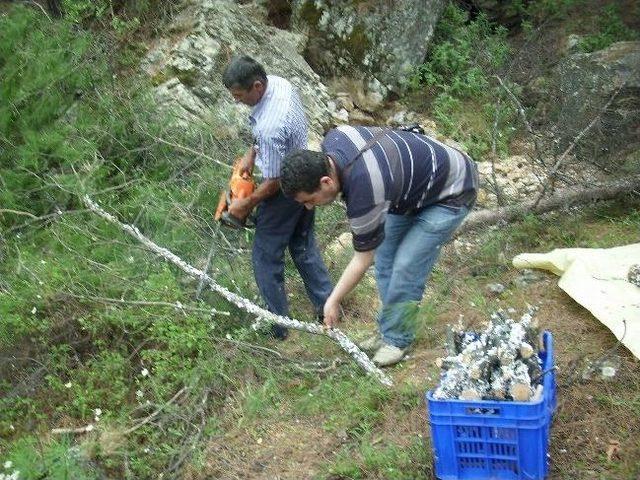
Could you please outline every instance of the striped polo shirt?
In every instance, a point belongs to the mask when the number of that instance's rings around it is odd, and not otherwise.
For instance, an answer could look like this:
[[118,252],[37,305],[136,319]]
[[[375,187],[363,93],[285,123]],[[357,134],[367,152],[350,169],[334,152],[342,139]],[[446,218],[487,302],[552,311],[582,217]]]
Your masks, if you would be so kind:
[[276,178],[280,176],[282,158],[289,152],[307,147],[307,124],[302,103],[295,89],[289,81],[277,76],[269,75],[266,90],[261,99],[253,108],[249,118],[254,138],[254,146],[257,151],[256,163],[264,178]]
[[[341,126],[328,132],[322,144],[322,150],[335,161],[339,172],[342,194],[347,206],[347,214],[353,235],[354,248],[358,251],[369,251],[380,245],[384,238],[384,225],[386,214],[412,214],[424,207],[439,204],[453,208],[471,207],[475,201],[478,185],[478,177],[476,165],[471,158],[462,152],[427,136],[405,131],[368,127]],[[387,131],[372,146],[364,151],[356,160],[349,164],[370,139],[383,130]]]

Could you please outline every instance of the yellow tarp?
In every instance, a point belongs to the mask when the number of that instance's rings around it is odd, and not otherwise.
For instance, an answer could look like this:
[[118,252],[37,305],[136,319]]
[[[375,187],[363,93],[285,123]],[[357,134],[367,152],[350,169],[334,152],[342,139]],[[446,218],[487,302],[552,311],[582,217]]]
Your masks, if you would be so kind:
[[[631,265],[640,264],[640,243],[625,246],[606,249],[588,249],[584,248],[566,249],[557,249],[545,254],[531,254],[527,253],[516,256],[513,260],[513,265],[517,268],[534,268],[548,270],[562,277],[557,284],[575,300],[587,309],[613,333],[636,357],[640,359],[640,288],[626,280]],[[626,320],[626,335],[624,325],[622,320]]]

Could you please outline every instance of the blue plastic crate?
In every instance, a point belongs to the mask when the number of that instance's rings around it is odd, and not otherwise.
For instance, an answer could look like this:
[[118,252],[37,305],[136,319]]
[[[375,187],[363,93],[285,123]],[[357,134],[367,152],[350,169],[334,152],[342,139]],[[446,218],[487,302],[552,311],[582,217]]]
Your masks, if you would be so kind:
[[[440,400],[433,399],[431,390],[426,395],[430,422],[436,477],[441,480],[543,480],[548,472],[548,446],[551,421],[556,405],[555,371],[551,370],[543,378],[543,398],[536,402]],[[554,365],[553,340],[551,332],[544,332],[545,351],[540,353],[544,371],[551,369]]]

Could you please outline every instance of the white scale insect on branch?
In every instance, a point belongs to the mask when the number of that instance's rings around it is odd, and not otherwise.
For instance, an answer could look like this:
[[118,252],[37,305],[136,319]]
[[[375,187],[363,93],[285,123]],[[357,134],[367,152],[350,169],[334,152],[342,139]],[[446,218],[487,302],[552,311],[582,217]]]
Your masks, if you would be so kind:
[[345,334],[338,329],[327,329],[314,323],[303,322],[287,317],[274,314],[264,309],[245,298],[232,292],[216,283],[211,277],[204,272],[190,265],[169,250],[159,246],[146,237],[134,226],[122,223],[116,218],[104,210],[87,196],[83,196],[83,201],[90,210],[138,240],[148,248],[176,266],[195,279],[201,280],[208,285],[211,290],[219,294],[239,308],[246,311],[261,320],[265,320],[285,327],[314,334],[327,336],[339,344],[342,349],[349,354],[366,373],[375,377],[383,384],[387,386],[393,386],[391,379],[378,368],[373,363]]

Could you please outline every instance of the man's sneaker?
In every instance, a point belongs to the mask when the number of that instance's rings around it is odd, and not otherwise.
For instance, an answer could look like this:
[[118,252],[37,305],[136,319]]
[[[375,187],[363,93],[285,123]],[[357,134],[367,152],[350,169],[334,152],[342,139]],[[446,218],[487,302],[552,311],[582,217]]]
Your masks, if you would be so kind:
[[399,362],[405,355],[407,348],[403,349],[394,346],[386,343],[384,343],[377,351],[373,358],[373,361],[377,366],[382,367],[393,365]]
[[382,337],[378,334],[376,334],[358,343],[358,347],[362,350],[367,351],[371,351],[378,350],[383,344]]

